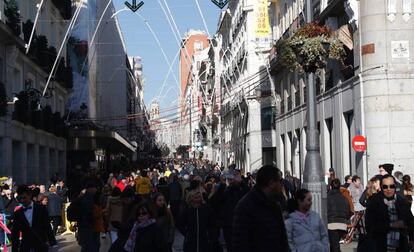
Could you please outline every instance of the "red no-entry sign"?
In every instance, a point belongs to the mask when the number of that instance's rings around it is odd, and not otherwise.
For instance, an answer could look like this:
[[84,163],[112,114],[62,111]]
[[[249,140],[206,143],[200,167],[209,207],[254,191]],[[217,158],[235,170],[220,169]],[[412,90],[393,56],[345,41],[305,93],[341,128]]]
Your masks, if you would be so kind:
[[352,141],[352,145],[353,149],[357,152],[364,152],[366,150],[367,144],[366,140],[364,136],[358,135],[359,136],[355,136]]

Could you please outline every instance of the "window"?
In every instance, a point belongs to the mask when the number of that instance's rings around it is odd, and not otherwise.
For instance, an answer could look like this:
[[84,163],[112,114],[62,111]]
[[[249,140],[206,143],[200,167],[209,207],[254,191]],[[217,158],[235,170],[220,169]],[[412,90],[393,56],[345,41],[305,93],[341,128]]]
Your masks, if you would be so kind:
[[274,107],[264,107],[266,108],[262,108],[261,115],[261,126],[262,130],[270,130],[274,128],[274,119],[276,115],[276,108]]
[[16,93],[16,94],[22,91],[23,89],[23,85],[22,74],[20,70],[18,69],[17,68],[14,72],[14,82],[12,88],[12,93]]
[[203,50],[203,42],[201,41],[195,41],[194,46],[194,51],[199,51]]

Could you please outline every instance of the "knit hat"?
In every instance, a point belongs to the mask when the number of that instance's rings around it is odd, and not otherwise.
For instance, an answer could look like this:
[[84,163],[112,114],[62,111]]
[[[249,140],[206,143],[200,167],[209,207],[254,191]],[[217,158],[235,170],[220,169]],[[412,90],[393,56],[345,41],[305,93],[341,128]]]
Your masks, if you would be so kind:
[[386,163],[387,164],[382,164],[378,167],[380,168],[382,167],[388,174],[392,175],[392,172],[394,168],[394,164]]

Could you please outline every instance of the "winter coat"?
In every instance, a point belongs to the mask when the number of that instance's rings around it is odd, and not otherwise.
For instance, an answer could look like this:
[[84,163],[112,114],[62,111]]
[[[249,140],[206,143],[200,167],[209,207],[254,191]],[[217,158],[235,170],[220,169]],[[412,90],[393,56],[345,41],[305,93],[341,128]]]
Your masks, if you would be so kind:
[[[366,208],[365,220],[367,233],[371,243],[372,252],[387,252],[387,234],[390,230],[390,221],[388,213],[388,208],[384,201],[384,196],[382,192],[379,192],[371,197]],[[410,205],[404,198],[397,194],[397,198],[395,204],[398,216],[398,220],[402,220],[407,227],[407,229],[402,229],[400,233],[400,244],[398,252],[409,252],[407,234],[410,240],[414,240],[414,227],[413,216],[410,209]]]
[[134,251],[137,252],[169,252],[167,243],[162,237],[162,232],[161,228],[155,223],[151,225],[137,230],[136,236],[135,247]]
[[136,190],[137,194],[141,195],[145,195],[150,194],[151,190],[151,185],[152,187],[151,180],[147,177],[138,177],[136,181]]
[[183,190],[179,182],[177,181],[175,181],[168,185],[169,196],[168,197],[170,201],[180,201],[182,198],[183,193],[182,189]]
[[[174,242],[175,236],[175,226],[174,219],[171,212],[169,208],[166,208],[165,213],[159,214],[157,218],[156,219],[157,223],[160,227],[162,231],[164,239],[168,244],[172,244]],[[160,211],[164,211],[162,210],[157,210]]]
[[309,214],[307,223],[301,217],[300,213],[296,211],[296,212],[289,214],[289,218],[285,221],[289,245],[291,252],[329,252],[329,240],[327,231],[324,224],[319,216],[316,212],[310,211]]
[[248,190],[240,186],[230,186],[226,187],[225,185],[221,184],[210,200],[211,204],[217,212],[217,221],[219,221],[220,227],[227,228],[232,228],[234,210],[237,204],[242,197],[246,194]]
[[344,224],[348,223],[350,218],[352,215],[347,199],[343,196],[339,190],[339,189],[335,190],[332,190],[328,192],[327,203],[327,207],[328,223],[344,223]]
[[211,224],[212,214],[210,209],[207,204],[202,204],[200,207],[196,208],[187,205],[183,210],[180,218],[181,222],[181,227],[184,233],[184,238],[185,236],[183,247],[185,252],[211,252],[211,242],[210,238],[211,230]]
[[238,203],[234,211],[232,238],[232,251],[243,252],[264,252],[273,251],[284,252],[289,250],[285,227],[280,206],[277,202],[276,198],[270,198],[263,193],[258,187],[254,187],[251,191],[246,194]]
[[122,222],[123,207],[123,203],[121,198],[118,195],[117,197],[109,196],[106,208],[106,214],[108,221],[108,229],[111,231],[116,231],[117,229],[113,226],[112,222]]
[[54,193],[50,193],[48,196],[48,208],[49,216],[61,216],[62,212],[63,204],[62,199],[58,194]]

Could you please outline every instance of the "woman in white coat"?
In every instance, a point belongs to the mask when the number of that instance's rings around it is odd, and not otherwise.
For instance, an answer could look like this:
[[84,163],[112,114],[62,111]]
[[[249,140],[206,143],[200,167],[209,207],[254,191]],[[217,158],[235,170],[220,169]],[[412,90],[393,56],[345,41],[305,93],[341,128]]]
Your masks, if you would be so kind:
[[289,245],[292,252],[329,252],[329,240],[327,230],[318,213],[311,211],[312,199],[312,195],[307,189],[300,189],[296,194],[294,199],[289,204],[291,212],[285,222]]

